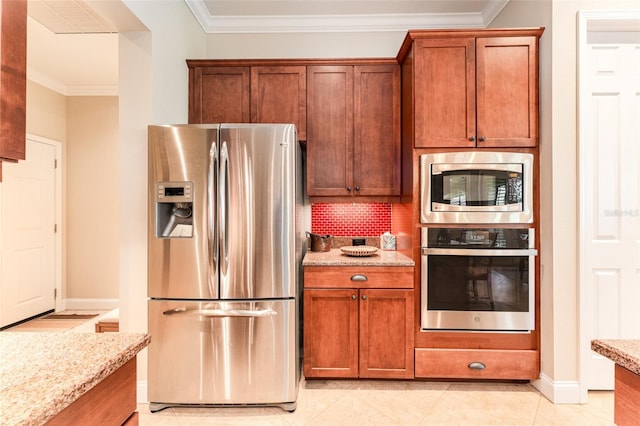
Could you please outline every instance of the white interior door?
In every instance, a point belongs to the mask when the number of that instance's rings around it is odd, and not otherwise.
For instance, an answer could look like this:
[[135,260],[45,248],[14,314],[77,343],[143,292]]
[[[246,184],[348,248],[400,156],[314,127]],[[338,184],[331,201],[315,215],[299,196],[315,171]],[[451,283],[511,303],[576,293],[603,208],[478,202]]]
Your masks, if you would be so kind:
[[0,233],[1,237],[0,327],[10,324],[53,309],[55,305],[54,293],[56,286],[56,243],[54,227],[56,222],[55,198],[56,194],[54,161],[56,148],[53,144],[26,139],[26,160],[15,163],[3,162],[3,181],[0,185],[1,205]]
[[579,139],[581,200],[580,205],[581,227],[580,258],[581,324],[581,376],[586,382],[586,389],[614,389],[614,363],[590,350],[591,339],[640,339],[640,203],[640,44],[615,42],[615,35],[596,34],[587,38],[593,41],[581,46],[580,133]]

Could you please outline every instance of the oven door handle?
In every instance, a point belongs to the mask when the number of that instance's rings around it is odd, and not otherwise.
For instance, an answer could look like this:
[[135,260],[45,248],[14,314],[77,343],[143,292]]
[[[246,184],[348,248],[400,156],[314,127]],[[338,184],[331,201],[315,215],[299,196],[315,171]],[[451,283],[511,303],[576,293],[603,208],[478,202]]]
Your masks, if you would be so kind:
[[449,248],[445,249],[441,248],[423,248],[421,250],[421,255],[440,255],[463,256],[537,256],[538,252],[536,249],[465,249]]

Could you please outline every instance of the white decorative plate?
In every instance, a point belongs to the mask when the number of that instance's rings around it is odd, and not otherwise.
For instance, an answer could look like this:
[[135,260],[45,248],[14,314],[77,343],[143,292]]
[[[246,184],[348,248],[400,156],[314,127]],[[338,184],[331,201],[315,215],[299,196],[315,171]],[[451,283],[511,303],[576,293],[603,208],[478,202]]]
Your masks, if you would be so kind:
[[377,252],[378,248],[370,246],[345,246],[340,248],[343,253],[349,256],[364,257],[371,256]]

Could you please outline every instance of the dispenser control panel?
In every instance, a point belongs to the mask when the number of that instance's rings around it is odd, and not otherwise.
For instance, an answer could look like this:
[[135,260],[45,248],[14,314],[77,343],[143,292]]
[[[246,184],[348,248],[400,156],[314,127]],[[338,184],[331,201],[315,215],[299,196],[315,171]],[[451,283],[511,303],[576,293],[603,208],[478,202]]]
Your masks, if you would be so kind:
[[192,202],[193,194],[193,183],[186,181],[184,182],[158,182],[155,186],[156,190],[155,192],[156,202],[162,202],[172,203],[181,202]]

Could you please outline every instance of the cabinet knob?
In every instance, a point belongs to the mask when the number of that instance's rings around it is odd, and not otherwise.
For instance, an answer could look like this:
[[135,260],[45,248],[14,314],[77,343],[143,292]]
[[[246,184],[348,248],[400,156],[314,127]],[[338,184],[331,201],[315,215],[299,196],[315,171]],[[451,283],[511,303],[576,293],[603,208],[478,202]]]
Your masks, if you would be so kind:
[[484,142],[486,138],[483,136],[482,135],[479,139],[480,142]]
[[357,185],[355,188],[356,191],[359,191],[360,189],[359,185],[358,187]]
[[367,300],[367,296],[366,295],[362,295],[362,300]]
[[351,297],[352,300],[356,300],[357,298],[358,297],[354,294],[352,294]]
[[350,192],[352,188],[350,187],[352,186],[348,186],[347,185],[346,190]]
[[480,362],[471,362],[468,366],[469,369],[480,370],[482,370],[486,368],[486,366],[484,363]]
[[475,141],[476,140],[475,136],[470,136],[472,137],[469,137],[470,142],[471,141]]

